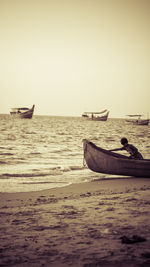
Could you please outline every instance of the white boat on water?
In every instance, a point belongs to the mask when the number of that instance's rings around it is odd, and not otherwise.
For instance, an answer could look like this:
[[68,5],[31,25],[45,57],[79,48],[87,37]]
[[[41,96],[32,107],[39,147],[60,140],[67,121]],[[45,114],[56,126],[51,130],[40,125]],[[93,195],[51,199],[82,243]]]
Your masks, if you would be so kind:
[[12,108],[10,112],[10,114],[19,118],[32,118],[34,111],[35,105],[33,105],[31,109],[25,107],[17,108]]

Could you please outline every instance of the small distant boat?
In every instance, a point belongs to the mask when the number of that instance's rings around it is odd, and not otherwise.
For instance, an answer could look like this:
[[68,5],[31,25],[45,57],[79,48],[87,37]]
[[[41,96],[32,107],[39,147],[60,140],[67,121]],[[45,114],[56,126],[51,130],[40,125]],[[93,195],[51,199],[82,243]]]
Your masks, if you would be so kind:
[[95,145],[95,144],[91,142],[84,138],[83,142],[84,156],[86,163],[89,168],[90,169],[95,172],[108,174],[119,175],[127,176],[142,177],[149,177],[150,179],[150,160],[148,159],[141,160],[133,159],[129,159],[129,157],[122,155],[117,153],[111,152]]
[[134,124],[141,125],[148,125],[149,123],[149,119],[144,119],[146,120],[140,120]]
[[89,117],[86,113],[85,111],[82,115],[82,117],[88,118]]
[[95,121],[107,121],[109,113],[110,112],[106,109],[100,112],[84,112],[82,115],[82,117],[86,117],[91,119]]
[[126,122],[131,123],[137,125],[148,125],[149,123],[149,119],[142,119],[140,118],[144,115],[126,115],[132,118],[136,118],[134,119],[130,119],[126,120]]
[[28,119],[32,118],[34,111],[35,105],[33,105],[31,109],[25,107],[19,108],[12,108],[10,112],[11,115],[21,118],[28,118]]

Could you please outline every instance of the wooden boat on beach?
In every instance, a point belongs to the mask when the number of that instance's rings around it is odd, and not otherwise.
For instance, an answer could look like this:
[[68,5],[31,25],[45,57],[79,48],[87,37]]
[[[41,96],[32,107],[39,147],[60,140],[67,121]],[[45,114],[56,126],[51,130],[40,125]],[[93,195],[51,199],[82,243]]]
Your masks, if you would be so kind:
[[19,108],[12,108],[10,112],[10,114],[19,118],[28,118],[28,119],[32,118],[34,111],[35,105],[33,105],[31,109],[25,107]]
[[117,153],[111,152],[95,145],[95,144],[91,142],[84,138],[83,142],[84,154],[84,158],[89,169],[90,169],[95,172],[108,174],[119,175],[127,176],[142,177],[149,177],[150,179],[150,160],[148,159],[139,160],[131,159],[128,157]]
[[110,112],[106,109],[107,110],[104,110],[100,112],[84,112],[82,115],[82,117],[86,117],[91,119],[95,121],[107,121],[109,113]]
[[126,122],[131,123],[137,125],[148,125],[149,123],[149,119],[141,119],[142,115],[128,115],[129,117],[134,118],[136,119],[130,119],[126,120]]

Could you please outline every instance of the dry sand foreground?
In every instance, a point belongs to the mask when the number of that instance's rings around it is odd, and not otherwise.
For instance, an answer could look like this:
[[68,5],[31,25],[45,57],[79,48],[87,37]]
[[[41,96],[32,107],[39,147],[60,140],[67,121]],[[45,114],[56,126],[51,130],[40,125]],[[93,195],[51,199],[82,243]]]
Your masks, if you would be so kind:
[[[33,266],[37,267],[42,266],[77,266],[91,267],[94,266],[136,266],[150,266],[150,179],[140,178],[113,178],[87,183],[77,184],[66,187],[37,192],[27,193],[0,193],[0,236],[1,240],[0,245],[0,266]],[[123,240],[128,241],[143,241],[129,244],[122,243],[121,236],[125,236]],[[133,234],[138,236],[133,239]]]

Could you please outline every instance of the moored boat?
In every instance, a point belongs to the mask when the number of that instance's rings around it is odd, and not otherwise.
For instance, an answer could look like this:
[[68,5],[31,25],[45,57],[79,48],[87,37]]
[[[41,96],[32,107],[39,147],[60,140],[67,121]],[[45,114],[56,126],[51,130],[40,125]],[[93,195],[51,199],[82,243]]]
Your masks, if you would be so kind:
[[137,159],[128,159],[130,158],[121,154],[115,153],[97,146],[93,143],[85,139],[83,141],[84,154],[84,158],[88,167],[90,169],[95,172],[108,174],[119,175],[127,176],[142,177],[149,177],[150,179],[150,160],[148,159],[139,160]]
[[109,113],[109,111],[108,110],[104,110],[100,112],[84,112],[82,115],[82,117],[86,117],[91,119],[95,121],[107,121]]
[[130,119],[126,120],[126,122],[131,123],[137,125],[148,125],[149,123],[149,119],[141,119],[142,115],[128,115],[129,117],[134,118],[136,119]]
[[98,113],[93,113],[92,116],[92,120],[99,121],[107,121],[109,113],[109,111],[107,111],[104,115],[100,116],[96,114],[101,114],[97,112]]
[[10,114],[19,118],[32,118],[34,111],[35,105],[33,105],[31,109],[25,107],[19,108],[12,108],[10,112]]
[[144,119],[146,120],[139,120],[134,123],[134,124],[139,125],[148,125],[149,123],[149,119]]

